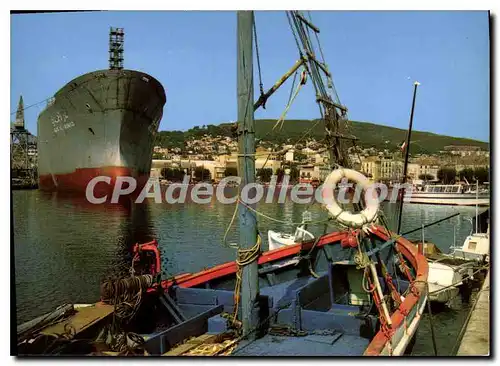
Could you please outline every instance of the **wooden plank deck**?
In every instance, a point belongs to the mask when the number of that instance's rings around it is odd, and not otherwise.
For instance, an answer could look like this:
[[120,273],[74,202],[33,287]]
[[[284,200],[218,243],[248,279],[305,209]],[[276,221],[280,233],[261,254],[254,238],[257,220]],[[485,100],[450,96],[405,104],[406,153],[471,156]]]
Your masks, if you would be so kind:
[[115,306],[111,305],[97,303],[97,304],[91,306],[78,309],[77,313],[72,316],[46,328],[41,331],[42,334],[53,335],[62,334],[66,332],[65,327],[74,329],[76,335],[92,326],[113,313],[114,307]]
[[212,343],[218,338],[218,334],[203,334],[203,335],[189,339],[188,341],[177,346],[173,348],[169,351],[163,354],[162,356],[180,356],[185,353],[195,348],[204,343]]

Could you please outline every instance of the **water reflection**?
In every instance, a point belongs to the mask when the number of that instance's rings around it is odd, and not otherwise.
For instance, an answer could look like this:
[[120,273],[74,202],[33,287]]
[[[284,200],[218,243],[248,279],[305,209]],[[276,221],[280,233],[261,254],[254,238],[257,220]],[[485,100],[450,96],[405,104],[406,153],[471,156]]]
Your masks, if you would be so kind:
[[26,321],[31,317],[50,310],[61,303],[70,302],[78,303],[96,301],[99,295],[99,284],[104,277],[122,272],[130,266],[130,249],[134,243],[148,241],[155,237],[152,227],[148,204],[136,205],[128,200],[115,204],[92,205],[80,196],[67,195],[34,191],[16,191],[13,195],[13,200],[15,273],[18,322]]

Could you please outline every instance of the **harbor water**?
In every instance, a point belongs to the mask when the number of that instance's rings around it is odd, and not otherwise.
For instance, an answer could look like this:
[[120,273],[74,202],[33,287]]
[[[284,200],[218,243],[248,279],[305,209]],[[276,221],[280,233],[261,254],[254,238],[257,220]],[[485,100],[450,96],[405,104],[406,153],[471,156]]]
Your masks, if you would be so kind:
[[[232,226],[228,229],[236,206],[213,201],[202,205],[193,203],[175,204],[149,202],[93,205],[82,198],[33,190],[12,191],[13,206],[15,273],[17,320],[19,324],[47,312],[64,303],[91,303],[99,300],[99,289],[101,281],[108,276],[127,272],[131,261],[130,250],[133,244],[154,240],[158,241],[162,255],[163,276],[170,276],[183,272],[195,272],[214,265],[233,260],[236,255],[236,249],[230,245],[238,240],[238,221],[236,216]],[[472,226],[465,218],[475,216],[475,207],[464,207],[406,204],[402,224],[403,231],[407,231],[456,213],[460,215],[425,230],[425,240],[434,243],[445,253],[452,244],[461,245],[466,236],[471,232]],[[271,229],[293,233],[295,226],[284,222],[300,222],[305,208],[311,213],[313,221],[321,221],[327,217],[326,211],[318,204],[306,205],[296,204],[288,200],[284,203],[258,204],[257,210],[265,215],[258,218],[258,226],[263,238],[263,249],[267,251],[267,231]],[[439,355],[450,355],[467,313],[469,304],[462,304],[458,298],[456,303],[433,314],[433,322],[436,332]],[[434,355],[427,315],[421,320],[416,343],[413,349],[414,355]],[[392,229],[396,224],[397,208],[395,204],[384,203],[384,211]],[[310,226],[311,231],[316,235],[323,234],[324,224]],[[409,239],[421,239],[421,232],[409,235]],[[227,241],[223,243],[224,234],[228,228]]]

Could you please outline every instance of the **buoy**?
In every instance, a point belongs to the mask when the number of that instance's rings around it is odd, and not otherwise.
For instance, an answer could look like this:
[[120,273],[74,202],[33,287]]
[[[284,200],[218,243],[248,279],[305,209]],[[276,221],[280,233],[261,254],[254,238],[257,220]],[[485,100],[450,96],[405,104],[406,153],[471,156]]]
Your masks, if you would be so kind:
[[[340,168],[331,172],[327,177],[322,188],[322,196],[325,207],[333,218],[344,225],[353,228],[360,228],[374,221],[377,217],[379,206],[378,198],[374,196],[375,189],[366,177],[362,174],[354,170]],[[352,181],[365,192],[365,200],[366,208],[360,212],[355,214],[342,209],[337,202],[334,196],[334,190],[337,185],[344,177]]]

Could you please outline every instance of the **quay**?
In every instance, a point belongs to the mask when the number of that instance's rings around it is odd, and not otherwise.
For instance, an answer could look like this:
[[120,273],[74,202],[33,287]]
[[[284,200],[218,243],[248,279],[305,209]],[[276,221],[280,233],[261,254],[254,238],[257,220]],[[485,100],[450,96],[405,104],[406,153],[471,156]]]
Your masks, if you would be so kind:
[[482,286],[471,312],[469,319],[465,325],[465,332],[460,342],[460,345],[456,356],[490,356],[490,271],[489,271]]

